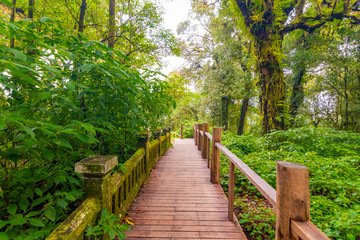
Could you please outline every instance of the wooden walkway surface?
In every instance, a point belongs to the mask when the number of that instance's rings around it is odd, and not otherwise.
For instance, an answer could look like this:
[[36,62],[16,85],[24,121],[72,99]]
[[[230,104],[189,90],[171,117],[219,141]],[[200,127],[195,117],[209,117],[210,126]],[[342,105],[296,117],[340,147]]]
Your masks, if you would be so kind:
[[126,233],[129,239],[214,239],[239,239],[246,240],[246,237],[237,221],[232,222],[228,220],[227,211],[227,199],[220,185],[211,184],[209,180],[210,176],[210,171],[205,160],[201,158],[201,155],[194,143],[194,139],[176,139],[174,145],[173,149],[169,149],[165,155],[159,160],[149,179],[148,183],[142,187],[136,200],[132,205],[130,212],[130,218],[135,221],[135,225],[131,226],[132,231]]

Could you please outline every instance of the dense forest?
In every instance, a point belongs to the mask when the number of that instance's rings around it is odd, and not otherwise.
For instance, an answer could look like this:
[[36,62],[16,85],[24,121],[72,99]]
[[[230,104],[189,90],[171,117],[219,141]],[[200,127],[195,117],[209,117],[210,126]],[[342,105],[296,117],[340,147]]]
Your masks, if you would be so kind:
[[[192,127],[195,123],[208,122],[211,127],[222,127],[225,132],[224,144],[270,184],[275,186],[275,161],[290,161],[306,165],[311,172],[310,187],[312,197],[312,218],[319,228],[333,239],[358,240],[360,235],[360,132],[360,2],[356,0],[317,1],[293,0],[276,1],[240,0],[191,0],[191,11],[188,20],[178,25],[177,36],[164,26],[164,11],[160,1],[150,0],[47,0],[1,0],[0,9],[0,240],[15,239],[44,239],[81,203],[83,179],[73,171],[75,162],[90,155],[115,155],[124,163],[137,149],[137,133],[169,126],[176,132],[181,125]],[[236,172],[236,204],[239,218],[250,239],[274,239],[274,214],[270,206],[254,189],[241,174]],[[186,60],[186,64],[165,76],[160,72],[163,65],[161,59],[170,55],[180,56]],[[225,167],[221,169],[224,190],[228,173]],[[185,130],[185,137],[191,137],[193,133],[191,128]],[[263,211],[250,211],[254,206],[260,207]]]

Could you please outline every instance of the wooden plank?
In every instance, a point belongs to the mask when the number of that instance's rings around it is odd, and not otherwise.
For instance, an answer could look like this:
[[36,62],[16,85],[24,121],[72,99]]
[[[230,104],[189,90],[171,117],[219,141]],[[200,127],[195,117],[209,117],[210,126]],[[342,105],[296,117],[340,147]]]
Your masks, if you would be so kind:
[[[128,239],[201,239],[247,239],[237,221],[233,222],[228,220],[228,201],[220,185],[210,183],[210,171],[207,167],[207,163],[203,158],[191,139],[175,140],[174,148],[169,150],[166,156],[160,159],[151,174],[148,183],[143,186],[135,202],[133,202],[129,217],[135,221],[135,225],[131,227],[133,231],[127,233]],[[199,139],[198,144],[201,144],[201,133],[198,132]]]
[[133,225],[135,226],[131,226],[132,231],[142,230],[147,231],[172,231],[176,232],[181,231],[193,232],[191,231],[202,232],[229,232],[240,233],[241,231],[240,229],[234,226],[228,227],[230,226],[207,226],[209,225],[200,226],[194,225],[196,226],[185,226],[161,225]]
[[264,196],[273,206],[275,209],[276,207],[276,190],[272,187],[256,173],[249,167],[236,156],[228,149],[220,143],[216,142],[218,143],[215,143],[216,147],[220,149],[223,154],[245,175],[250,181]]

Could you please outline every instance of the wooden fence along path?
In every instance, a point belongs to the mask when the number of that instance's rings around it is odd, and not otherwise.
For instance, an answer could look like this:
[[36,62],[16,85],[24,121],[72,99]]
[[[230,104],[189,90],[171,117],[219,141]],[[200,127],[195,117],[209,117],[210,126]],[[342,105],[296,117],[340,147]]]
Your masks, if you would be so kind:
[[[156,238],[161,239],[187,238],[194,239],[246,239],[244,234],[233,212],[234,198],[234,170],[236,166],[273,206],[276,213],[276,240],[330,240],[310,220],[310,206],[309,175],[307,167],[298,164],[287,162],[276,162],[277,191],[272,187],[221,143],[221,128],[213,128],[213,134],[209,134],[209,127],[207,123],[194,125],[194,139],[182,139],[183,125],[181,129],[180,140],[176,140],[173,148],[169,149],[171,145],[170,129],[160,130],[155,131],[154,139],[150,141],[152,133],[145,133],[139,134],[139,148],[131,158],[127,160],[123,166],[124,171],[114,169],[118,159],[113,156],[93,156],[80,161],[75,165],[75,171],[83,175],[85,182],[84,187],[85,195],[83,203],[61,224],[50,234],[46,240],[75,239],[84,239],[84,231],[87,226],[95,223],[100,211],[105,208],[123,219],[130,208],[130,218],[135,220],[135,224],[127,234],[130,239]],[[220,174],[220,153],[227,157],[229,162],[229,168],[228,199],[219,184]],[[104,236],[105,240],[109,239],[108,235]],[[146,185],[142,184],[149,179]]]
[[245,235],[240,227],[235,217],[233,222],[228,219],[228,201],[220,185],[210,183],[210,171],[205,160],[202,157],[193,139],[186,139],[182,140],[176,140],[172,149],[169,149],[165,155],[161,157],[151,174],[148,183],[142,187],[136,200],[132,205],[129,217],[135,221],[135,225],[131,226],[132,231],[126,233],[129,239],[157,238],[166,239],[188,238],[193,239],[246,239]]

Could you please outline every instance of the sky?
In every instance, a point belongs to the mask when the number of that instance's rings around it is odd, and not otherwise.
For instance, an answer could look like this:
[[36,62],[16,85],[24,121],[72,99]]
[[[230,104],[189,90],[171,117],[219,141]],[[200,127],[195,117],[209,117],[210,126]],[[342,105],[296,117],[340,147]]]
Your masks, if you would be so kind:
[[[160,2],[164,9],[164,27],[172,30],[173,34],[177,37],[178,36],[176,32],[177,25],[181,22],[186,21],[189,13],[191,9],[191,0],[161,0]],[[179,70],[185,63],[185,59],[180,57],[172,56],[167,57],[162,59],[164,63],[164,67],[162,68],[162,72],[167,75],[169,73],[174,70]]]

